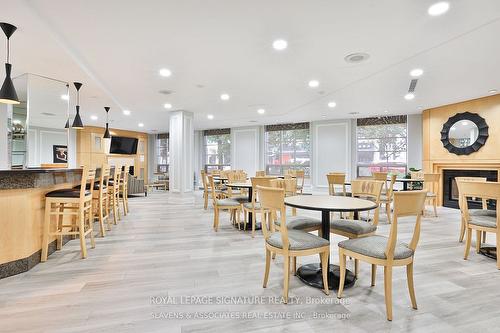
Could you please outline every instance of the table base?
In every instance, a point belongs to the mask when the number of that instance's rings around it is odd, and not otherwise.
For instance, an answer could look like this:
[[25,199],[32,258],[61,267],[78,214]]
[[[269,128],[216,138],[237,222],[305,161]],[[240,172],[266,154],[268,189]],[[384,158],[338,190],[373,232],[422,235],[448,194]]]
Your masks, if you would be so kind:
[[[252,224],[251,222],[247,222],[246,225],[246,231],[252,231]],[[262,226],[260,222],[256,222],[255,229],[256,230],[261,230],[262,228]],[[241,230],[245,230],[245,222],[241,220],[240,225]],[[238,228],[238,224],[235,224],[235,227]]]
[[497,258],[497,248],[495,247],[490,246],[488,247],[481,247],[479,252],[481,252],[479,253],[488,257],[496,260]]
[[[310,286],[315,288],[324,289],[322,276],[322,272],[319,263],[310,264],[304,265],[297,269],[297,277],[302,281]],[[338,265],[334,265],[330,264],[328,277],[329,285],[329,290],[337,290],[339,285],[340,277],[340,268]],[[352,286],[356,280],[354,274],[350,271],[346,269],[346,276],[344,286],[344,288],[348,288]]]

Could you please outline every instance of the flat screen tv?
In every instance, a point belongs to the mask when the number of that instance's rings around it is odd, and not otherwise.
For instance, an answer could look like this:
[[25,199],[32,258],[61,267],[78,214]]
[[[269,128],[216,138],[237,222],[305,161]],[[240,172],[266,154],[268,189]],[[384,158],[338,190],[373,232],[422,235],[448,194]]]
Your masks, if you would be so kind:
[[123,154],[132,155],[137,153],[138,140],[137,138],[121,137],[112,136],[111,140],[110,149],[110,153],[113,154]]

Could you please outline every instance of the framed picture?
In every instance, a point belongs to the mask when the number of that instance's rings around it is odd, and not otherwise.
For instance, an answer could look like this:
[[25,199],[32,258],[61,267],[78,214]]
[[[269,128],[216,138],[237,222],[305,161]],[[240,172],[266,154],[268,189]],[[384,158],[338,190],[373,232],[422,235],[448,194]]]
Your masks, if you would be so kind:
[[68,161],[68,157],[67,159],[68,154],[68,150],[67,146],[63,145],[53,145],[53,163],[67,163]]

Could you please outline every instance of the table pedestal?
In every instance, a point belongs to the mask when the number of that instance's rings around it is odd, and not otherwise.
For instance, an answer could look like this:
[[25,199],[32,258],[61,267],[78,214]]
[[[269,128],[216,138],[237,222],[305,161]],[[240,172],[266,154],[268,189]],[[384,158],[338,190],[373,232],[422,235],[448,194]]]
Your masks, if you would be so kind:
[[[308,285],[320,289],[324,289],[322,277],[322,271],[319,263],[315,263],[311,264],[303,265],[297,269],[297,275],[299,279]],[[337,290],[339,285],[340,277],[340,269],[338,265],[334,265],[330,264],[329,267],[328,277],[329,287],[330,290]],[[346,276],[345,280],[344,287],[345,288],[351,287],[355,282],[355,278],[354,274],[350,271],[346,269]]]
[[497,258],[497,248],[495,247],[489,246],[487,247],[481,247],[479,252],[481,252],[479,253],[488,257],[496,260]]

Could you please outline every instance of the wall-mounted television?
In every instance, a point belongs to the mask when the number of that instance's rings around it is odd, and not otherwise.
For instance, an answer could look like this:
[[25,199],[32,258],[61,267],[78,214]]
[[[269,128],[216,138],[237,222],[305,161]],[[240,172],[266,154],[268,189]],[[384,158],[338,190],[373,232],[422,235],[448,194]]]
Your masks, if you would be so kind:
[[111,140],[110,149],[110,154],[123,154],[132,155],[137,153],[138,139],[136,138],[122,137],[112,136]]

